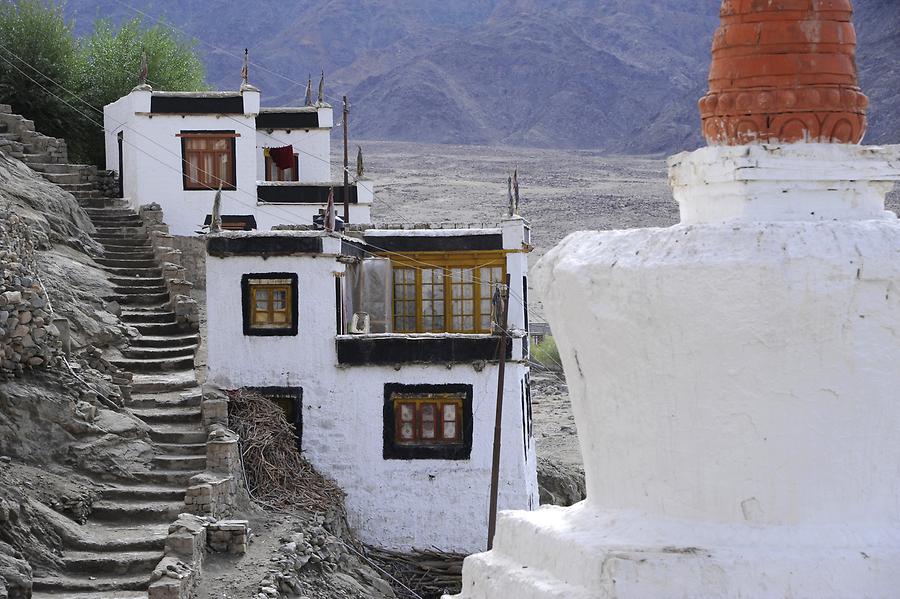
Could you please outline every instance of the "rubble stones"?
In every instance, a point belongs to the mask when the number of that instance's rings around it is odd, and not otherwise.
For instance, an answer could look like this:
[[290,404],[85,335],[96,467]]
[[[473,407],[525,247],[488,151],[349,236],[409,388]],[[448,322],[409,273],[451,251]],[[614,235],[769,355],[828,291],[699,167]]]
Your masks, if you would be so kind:
[[247,520],[221,520],[217,522],[208,524],[207,529],[207,544],[211,550],[221,553],[227,553],[237,555],[243,555],[246,551],[250,536],[250,529]]
[[61,349],[58,329],[47,324],[50,319],[47,304],[46,292],[32,273],[36,271],[36,242],[28,225],[14,213],[0,210],[0,295],[0,382],[23,374],[24,370],[55,365]]

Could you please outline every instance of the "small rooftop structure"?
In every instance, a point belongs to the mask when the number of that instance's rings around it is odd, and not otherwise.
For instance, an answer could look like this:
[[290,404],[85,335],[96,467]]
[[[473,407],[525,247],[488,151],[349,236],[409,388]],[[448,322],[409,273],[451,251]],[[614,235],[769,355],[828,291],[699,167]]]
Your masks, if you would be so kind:
[[[222,216],[253,220],[262,231],[280,224],[312,224],[315,216],[325,209],[329,193],[333,190],[335,203],[341,213],[344,196],[343,175],[333,179],[330,159],[330,133],[333,126],[333,107],[321,101],[312,106],[271,108],[260,106],[260,91],[246,84],[237,92],[164,92],[145,85],[136,87],[131,93],[104,108],[107,168],[119,173],[122,194],[135,208],[152,202],[161,205],[172,234],[186,237],[203,231],[217,189],[222,188]],[[373,182],[365,177],[352,177],[348,188],[350,223],[369,223],[374,192]]]

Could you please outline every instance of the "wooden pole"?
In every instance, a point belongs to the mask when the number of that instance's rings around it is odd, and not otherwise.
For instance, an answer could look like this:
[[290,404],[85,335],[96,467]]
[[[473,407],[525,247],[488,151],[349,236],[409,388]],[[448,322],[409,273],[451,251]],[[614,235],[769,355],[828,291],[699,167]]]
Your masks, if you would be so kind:
[[343,152],[343,173],[344,193],[343,197],[344,205],[344,212],[343,217],[345,226],[350,223],[349,206],[349,169],[348,146],[348,121],[349,107],[347,97],[345,94],[343,97],[343,141],[344,145]]
[[493,450],[488,529],[487,549],[492,550],[498,507],[499,479],[503,402],[504,394],[507,341],[508,335],[507,330],[511,276],[506,274],[506,288],[502,295],[503,299],[503,309],[500,326],[501,330],[499,344],[499,359],[498,384],[493,444]]

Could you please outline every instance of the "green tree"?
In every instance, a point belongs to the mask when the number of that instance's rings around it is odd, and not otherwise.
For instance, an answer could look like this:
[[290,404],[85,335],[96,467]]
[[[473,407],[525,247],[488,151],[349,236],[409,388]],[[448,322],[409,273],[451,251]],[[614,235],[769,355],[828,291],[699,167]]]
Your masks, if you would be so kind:
[[81,118],[66,102],[75,106],[77,101],[66,89],[72,89],[73,76],[80,70],[80,51],[70,23],[66,22],[60,6],[46,3],[41,0],[21,0],[16,3],[0,0],[0,102],[11,104],[16,111],[35,121],[37,128],[46,134],[55,136],[72,135],[74,125],[81,127]]
[[37,130],[48,135],[66,138],[71,160],[101,165],[105,164],[102,111],[104,106],[129,93],[138,82],[142,53],[147,53],[149,82],[155,90],[194,91],[206,89],[204,67],[195,50],[195,42],[181,37],[162,24],[148,26],[138,17],[117,28],[107,20],[96,20],[92,35],[80,40],[74,36],[72,25],[65,20],[61,5],[52,0],[0,0],[0,102],[11,104],[15,111],[35,121]]
[[[142,53],[146,52],[148,65],[148,81],[155,90],[184,91],[196,91],[206,89],[204,65],[196,53],[194,41],[181,38],[170,29],[161,24],[146,27],[141,18],[134,18],[117,29],[108,20],[98,20],[95,24],[93,33],[81,42],[81,58],[76,76],[79,95],[91,105],[100,109],[130,92],[138,82]],[[103,140],[88,145],[84,150],[86,157],[90,162],[102,164],[104,156]]]

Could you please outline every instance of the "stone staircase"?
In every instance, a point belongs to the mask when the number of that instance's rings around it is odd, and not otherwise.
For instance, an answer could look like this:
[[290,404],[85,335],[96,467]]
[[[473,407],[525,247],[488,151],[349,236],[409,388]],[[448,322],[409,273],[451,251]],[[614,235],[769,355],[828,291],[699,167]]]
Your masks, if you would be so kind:
[[133,414],[148,424],[157,451],[150,470],[104,480],[101,499],[95,502],[83,539],[66,545],[63,560],[64,565],[60,575],[34,578],[34,599],[56,598],[81,599],[105,598],[128,599],[146,598],[152,572],[162,558],[169,524],[185,511],[185,493],[191,477],[206,469],[206,431],[202,425],[200,408],[201,394],[199,387],[183,391],[163,391],[133,394],[126,405]]
[[65,141],[36,134],[33,124],[0,104],[0,151],[24,161],[29,167],[77,198],[97,229],[93,237],[104,249],[104,255],[94,260],[107,271],[115,295],[104,299],[120,304],[122,320],[140,333],[122,353],[122,357],[109,360],[115,365],[134,374],[131,397],[125,407],[150,427],[150,437],[157,451],[149,471],[113,476],[99,483],[104,487],[101,499],[95,502],[82,539],[66,544],[61,573],[34,579],[34,598],[104,599],[146,599],[151,573],[162,558],[169,525],[184,509],[185,492],[191,477],[206,470],[206,434],[200,411],[201,394],[194,370],[194,357],[200,341],[198,332],[178,319],[172,307],[174,300],[160,260],[156,256],[148,229],[140,215],[114,194],[115,181],[99,174],[94,166],[68,164]]

